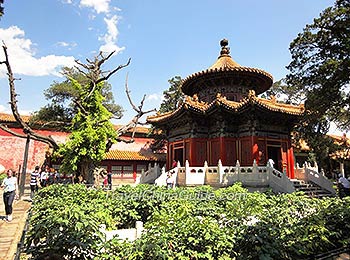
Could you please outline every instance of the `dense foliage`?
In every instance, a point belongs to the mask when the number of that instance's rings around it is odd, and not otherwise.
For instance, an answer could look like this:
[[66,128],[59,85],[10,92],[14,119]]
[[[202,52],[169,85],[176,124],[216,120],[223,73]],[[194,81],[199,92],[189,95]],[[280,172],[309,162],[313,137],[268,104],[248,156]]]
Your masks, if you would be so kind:
[[[45,252],[69,259],[140,259],[303,259],[332,249],[350,245],[350,214],[349,199],[341,200],[337,198],[311,199],[299,194],[274,195],[269,193],[249,193],[238,184],[228,188],[215,190],[206,186],[195,188],[178,188],[173,190],[147,185],[140,185],[136,187],[124,186],[113,191],[88,189],[80,185],[54,185],[40,191],[36,197],[33,206],[27,240],[28,251],[35,257]],[[126,228],[134,227],[136,220],[142,220],[145,224],[145,231],[140,239],[133,242],[121,241],[115,238],[105,242],[98,226],[105,223],[107,229]]]
[[[182,80],[180,76],[176,76],[167,81],[170,85],[168,89],[164,91],[163,92],[163,100],[161,104],[159,109],[159,113],[165,113],[173,111],[177,109],[183,100],[184,99],[184,95],[181,89],[181,86]],[[165,133],[161,131],[161,130],[154,127],[153,126],[151,131],[154,133],[158,133],[154,136],[155,141],[152,144],[151,148],[155,151],[159,152],[160,151],[164,151],[164,150],[166,146],[166,137]]]
[[[71,78],[78,82],[82,86],[88,86],[90,82],[89,78],[87,76],[73,68],[68,68],[66,67],[62,69],[62,74],[66,76],[65,81],[52,83],[50,87],[44,91],[45,97],[49,103],[31,116],[31,123],[34,124],[37,122],[47,122],[51,127],[60,128],[64,130],[69,130],[68,126],[71,126],[72,121],[79,109],[78,102],[84,98],[72,82]],[[106,81],[104,81],[100,90],[103,97],[102,103],[113,116],[113,117],[118,119],[122,117],[123,109],[115,103],[113,94],[111,90],[111,85]]]
[[184,95],[181,89],[181,84],[182,80],[180,76],[176,76],[167,81],[170,85],[168,89],[164,91],[163,92],[164,99],[163,100],[160,106],[159,112],[162,113],[173,111],[177,108],[178,108],[184,97]]
[[290,51],[293,59],[287,67],[291,73],[287,77],[287,83],[294,94],[294,97],[305,100],[305,107],[307,112],[297,131],[301,134],[300,138],[306,140],[309,146],[315,150],[319,160],[322,159],[322,152],[327,151],[329,140],[324,140],[324,135],[329,130],[330,122],[335,122],[339,128],[345,131],[350,130],[350,91],[349,87],[350,79],[350,4],[348,0],[336,0],[334,6],[325,9],[318,18],[314,19],[313,23],[306,26],[301,34],[300,32],[290,45]]
[[7,176],[7,174],[5,173],[0,173],[0,183],[2,183],[2,182]]
[[107,149],[108,142],[116,142],[117,134],[110,120],[111,114],[103,104],[104,97],[102,93],[103,83],[97,84],[92,91],[89,84],[84,86],[71,77],[72,85],[81,98],[80,107],[72,121],[71,134],[67,142],[61,145],[57,153],[62,158],[60,171],[69,174],[79,172],[88,183],[94,183],[92,171],[102,160],[108,148]]

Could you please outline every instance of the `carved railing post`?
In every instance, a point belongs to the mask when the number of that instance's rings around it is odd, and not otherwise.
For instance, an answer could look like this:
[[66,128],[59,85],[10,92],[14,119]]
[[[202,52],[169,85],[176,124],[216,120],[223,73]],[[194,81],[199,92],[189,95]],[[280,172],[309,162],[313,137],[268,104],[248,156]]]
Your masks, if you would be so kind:
[[219,183],[221,184],[223,180],[223,173],[224,175],[222,164],[222,162],[220,158],[218,161],[218,169],[219,179]]
[[240,181],[241,179],[240,175],[241,173],[240,164],[238,160],[237,159],[236,164],[235,168],[236,166],[237,180]]
[[[190,172],[190,168],[188,160],[186,160],[185,163],[185,185],[187,185],[187,178],[188,180],[187,176],[189,176]],[[179,165],[179,162],[178,163]]]
[[257,175],[258,171],[258,166],[256,162],[256,159],[254,159],[253,162],[253,168],[252,173],[255,175]]
[[177,168],[181,167],[181,164],[179,160],[177,163]]

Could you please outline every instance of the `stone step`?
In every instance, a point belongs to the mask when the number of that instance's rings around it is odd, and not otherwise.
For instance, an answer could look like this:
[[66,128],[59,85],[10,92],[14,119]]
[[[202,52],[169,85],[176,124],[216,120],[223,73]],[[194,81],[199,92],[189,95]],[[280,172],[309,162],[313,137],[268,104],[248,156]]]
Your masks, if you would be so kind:
[[332,194],[326,190],[323,189],[319,186],[311,182],[306,182],[303,180],[292,179],[293,185],[295,187],[296,191],[300,191],[305,193],[306,195],[310,197],[314,197],[319,198],[332,196]]

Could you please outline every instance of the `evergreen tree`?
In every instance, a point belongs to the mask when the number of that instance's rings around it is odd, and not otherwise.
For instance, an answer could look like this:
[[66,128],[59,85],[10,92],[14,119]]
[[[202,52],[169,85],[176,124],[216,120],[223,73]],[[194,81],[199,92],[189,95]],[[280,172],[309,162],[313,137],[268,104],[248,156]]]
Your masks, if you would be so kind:
[[[64,130],[68,130],[74,117],[78,111],[78,103],[81,98],[81,93],[78,92],[76,87],[74,87],[71,79],[73,79],[81,85],[83,86],[89,84],[89,78],[82,73],[73,68],[68,68],[66,67],[62,69],[62,74],[66,76],[65,80],[61,82],[55,82],[43,93],[49,102],[49,104],[43,107],[38,111],[35,112],[31,118],[31,124],[34,124],[39,121],[44,122],[48,125],[57,129],[59,127]],[[122,116],[123,110],[121,106],[115,104],[113,94],[111,90],[111,85],[105,80],[100,91],[103,97],[102,103],[111,114],[111,118],[120,119]]]
[[290,63],[287,67],[290,72],[287,76],[286,81],[294,97],[305,101],[305,106],[306,112],[304,117],[297,128],[298,138],[303,138],[316,154],[319,162],[323,161],[334,149],[338,149],[333,144],[333,140],[324,136],[329,130],[330,122],[335,122],[339,128],[345,131],[350,129],[350,91],[349,87],[350,79],[350,0],[337,0],[333,6],[325,9],[318,18],[314,19],[313,23],[306,26],[291,43],[290,48],[292,59]]
[[[163,101],[160,106],[159,112],[161,113],[165,113],[173,111],[177,109],[183,100],[184,96],[183,91],[182,93],[181,86],[182,80],[180,76],[176,76],[167,81],[169,82],[170,86],[167,90],[163,91],[163,95],[164,97]],[[151,149],[159,152],[164,150],[166,146],[166,142],[167,142],[165,133],[164,133],[159,129],[152,127],[151,130],[152,133],[155,133],[154,137],[155,141],[151,144]]]
[[350,92],[349,88],[350,78],[350,4],[348,0],[337,0],[333,7],[326,8],[314,21],[311,25],[307,25],[304,29],[290,45],[290,51],[292,55],[292,60],[287,67],[290,71],[287,80],[288,85],[295,89],[295,95],[305,98],[305,107],[309,111],[307,124],[312,125],[313,130],[317,132],[327,131],[330,121],[336,122],[339,128],[345,130],[350,130]]
[[160,113],[164,113],[168,112],[173,111],[180,105],[184,97],[184,95],[181,89],[181,83],[182,81],[180,76],[176,76],[168,80],[170,86],[167,90],[163,91],[163,94],[164,98],[159,110]]

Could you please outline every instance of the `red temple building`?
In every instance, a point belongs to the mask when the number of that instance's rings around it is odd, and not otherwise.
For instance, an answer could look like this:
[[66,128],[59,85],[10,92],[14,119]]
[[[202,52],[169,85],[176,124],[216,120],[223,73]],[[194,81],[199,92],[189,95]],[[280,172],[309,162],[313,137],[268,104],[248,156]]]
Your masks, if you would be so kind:
[[[119,142],[113,145],[110,150],[106,155],[100,166],[111,172],[116,183],[133,183],[142,171],[147,171],[150,167],[156,164],[162,167],[165,163],[165,154],[153,153],[150,148],[153,138],[148,135],[149,129],[144,127],[137,127],[134,138],[134,142],[129,143]],[[47,153],[50,150],[48,144],[34,140],[28,140],[9,133],[0,128],[0,163],[5,169],[12,168],[18,172],[22,172],[26,144],[28,141],[28,153],[27,172],[33,171],[36,165],[42,166],[45,162]],[[51,128],[44,129],[42,126],[37,126],[34,130],[41,135],[50,136],[58,143],[64,143],[67,139],[70,133],[56,130]],[[0,113],[0,123],[7,126],[13,132],[19,135],[23,135],[23,130],[18,124],[12,114]],[[124,139],[131,139],[131,132],[122,135]],[[25,122],[29,122],[30,116],[21,116]],[[59,165],[51,164],[52,167],[58,169]],[[116,129],[120,127],[115,126]]]
[[219,158],[223,165],[235,165],[238,160],[241,166],[251,166],[254,161],[259,165],[266,165],[268,159],[272,159],[275,163],[274,167],[280,171],[286,173],[289,178],[294,178],[294,161],[293,148],[291,142],[291,131],[298,119],[304,112],[304,106],[287,104],[278,102],[273,96],[268,99],[258,97],[272,86],[273,79],[270,74],[260,69],[241,66],[231,58],[228,46],[228,41],[224,39],[220,42],[221,46],[220,55],[215,63],[207,69],[193,74],[183,80],[181,88],[186,97],[184,101],[176,110],[163,114],[158,114],[148,117],[146,121],[164,130],[168,139],[167,158],[168,169],[173,160],[179,161],[182,166],[187,160],[191,166],[203,166],[206,161],[210,165],[217,165]]

